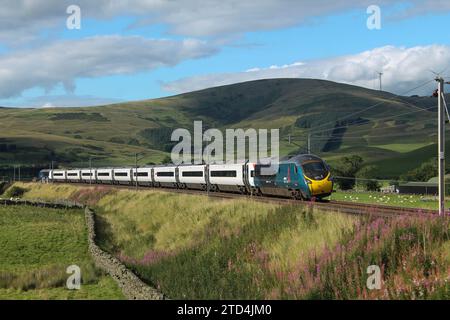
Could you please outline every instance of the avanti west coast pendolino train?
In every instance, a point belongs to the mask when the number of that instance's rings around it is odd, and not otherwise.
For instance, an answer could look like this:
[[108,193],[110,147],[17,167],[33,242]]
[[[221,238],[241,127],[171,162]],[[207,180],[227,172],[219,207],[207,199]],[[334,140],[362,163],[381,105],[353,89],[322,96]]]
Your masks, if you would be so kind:
[[307,154],[297,156],[279,163],[278,172],[268,173],[261,168],[265,165],[255,163],[227,164],[181,165],[167,165],[131,168],[98,168],[72,169],[68,170],[58,169],[48,171],[48,180],[55,182],[109,184],[138,185],[143,186],[185,189],[194,189],[215,192],[239,192],[245,194],[279,196],[307,200],[315,198],[320,199],[328,196],[332,193],[333,183],[328,165],[317,156]]

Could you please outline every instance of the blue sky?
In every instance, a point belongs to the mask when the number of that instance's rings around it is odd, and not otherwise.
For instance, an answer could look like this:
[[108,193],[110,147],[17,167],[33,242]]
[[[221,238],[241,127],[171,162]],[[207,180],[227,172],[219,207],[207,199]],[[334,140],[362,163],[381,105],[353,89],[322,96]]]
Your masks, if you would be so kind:
[[[188,14],[192,7],[179,8],[180,14],[187,22],[186,28],[172,22],[170,8],[157,9],[157,14],[144,15],[133,12],[105,12],[105,8],[85,7],[81,4],[81,30],[69,30],[64,26],[67,15],[64,11],[59,16],[57,10],[37,16],[30,15],[29,28],[18,26],[17,37],[0,36],[0,86],[6,87],[0,94],[0,106],[74,106],[156,98],[206,87],[254,79],[280,76],[321,78],[374,88],[378,86],[375,71],[382,70],[386,75],[386,90],[399,93],[406,88],[432,77],[428,69],[439,71],[450,66],[450,38],[446,32],[438,33],[450,22],[450,6],[437,12],[434,0],[429,0],[429,6],[417,5],[417,10],[407,13],[415,5],[402,2],[395,5],[381,4],[381,30],[369,30],[365,24],[369,16],[366,12],[367,5],[345,5],[341,8],[320,9],[300,15],[269,12],[273,5],[266,0],[268,12],[258,12],[258,17],[252,22],[253,13],[230,22],[230,26],[222,30],[222,25],[233,19],[222,16],[217,18],[218,30],[214,29],[215,18],[193,16],[191,21]],[[65,51],[79,50],[84,57],[74,64],[72,56],[65,61]],[[203,18],[213,32],[209,32],[191,25]],[[158,48],[167,44],[151,42],[162,39],[169,40],[170,48]],[[129,38],[136,47],[127,52],[121,43],[130,44]],[[115,44],[124,54],[116,55],[104,51],[116,50]],[[180,44],[187,40],[195,41],[195,46]],[[102,44],[104,37],[120,37]],[[291,7],[287,4],[282,9],[289,11]],[[147,60],[145,50],[152,54]],[[8,67],[2,72],[2,62]],[[402,65],[404,69],[396,69],[395,65]],[[146,41],[147,48],[139,44]],[[142,26],[134,26],[137,20]],[[306,63],[300,67],[294,63]],[[268,17],[275,22],[267,23]],[[256,19],[265,19],[263,24]],[[84,42],[94,37],[95,41]],[[432,89],[427,87],[421,93]]]

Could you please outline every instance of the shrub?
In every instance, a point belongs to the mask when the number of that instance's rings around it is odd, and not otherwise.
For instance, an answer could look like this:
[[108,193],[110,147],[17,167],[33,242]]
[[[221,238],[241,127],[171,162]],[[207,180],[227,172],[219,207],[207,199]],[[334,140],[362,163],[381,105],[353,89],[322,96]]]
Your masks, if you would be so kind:
[[340,189],[345,190],[353,189],[355,185],[355,178],[356,174],[361,168],[363,164],[363,159],[359,156],[354,155],[341,159],[337,166],[332,169],[335,175],[343,177],[344,178],[336,178],[336,182],[340,188]]
[[27,189],[17,186],[13,186],[7,190],[5,194],[6,197],[11,198],[18,198],[22,196],[27,190]]

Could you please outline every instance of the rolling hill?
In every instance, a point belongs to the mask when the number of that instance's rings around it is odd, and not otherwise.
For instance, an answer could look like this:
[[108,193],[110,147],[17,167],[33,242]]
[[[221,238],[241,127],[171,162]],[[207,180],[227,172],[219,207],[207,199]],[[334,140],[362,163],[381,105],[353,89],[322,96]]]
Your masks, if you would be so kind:
[[[409,169],[412,163],[433,157],[436,138],[436,98],[422,97],[407,97],[329,81],[306,79],[270,79],[228,85],[164,98],[85,108],[0,109],[0,164],[7,166],[18,164],[25,166],[47,167],[51,159],[61,166],[86,166],[91,155],[95,165],[134,164],[134,153],[145,152],[145,157],[140,163],[157,163],[166,158],[173,144],[170,140],[171,132],[176,128],[192,128],[194,120],[203,120],[204,127],[229,128],[280,128],[282,156],[305,151],[307,132],[311,133],[312,152],[320,155],[333,163],[341,157],[353,154],[361,155],[367,163],[376,165],[384,176],[391,178]],[[292,144],[287,143],[288,134],[292,137]]]

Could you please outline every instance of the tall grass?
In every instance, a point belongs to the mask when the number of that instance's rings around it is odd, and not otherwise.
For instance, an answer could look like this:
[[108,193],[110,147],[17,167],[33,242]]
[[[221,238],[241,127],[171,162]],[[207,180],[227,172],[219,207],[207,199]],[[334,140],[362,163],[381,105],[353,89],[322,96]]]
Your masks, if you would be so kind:
[[251,201],[231,201],[212,199],[202,196],[197,196],[173,194],[155,191],[144,191],[136,193],[125,190],[121,190],[114,194],[106,196],[99,201],[98,206],[101,219],[110,229],[109,235],[114,238],[115,245],[126,254],[136,258],[143,257],[149,250],[166,251],[176,252],[184,248],[192,247],[208,238],[211,232],[225,236],[231,234],[238,233],[242,225],[256,218],[265,216],[274,205],[267,206],[263,204]]
[[[372,222],[360,225],[351,235],[346,237],[335,247],[328,247],[319,255],[310,256],[306,263],[300,263],[284,280],[285,288],[280,297],[297,298],[334,299],[406,299],[429,298],[437,295],[448,298],[450,293],[448,285],[450,266],[442,257],[443,246],[449,242],[449,220],[436,217],[422,216],[412,218],[406,217],[390,220],[378,219]],[[367,268],[371,265],[376,265],[380,267],[382,272],[383,284],[381,290],[367,290]]]
[[[239,232],[233,233],[217,233],[218,222],[214,221],[209,225],[202,242],[193,247],[184,249],[175,255],[168,255],[161,259],[147,263],[143,261],[128,261],[141,277],[157,285],[170,296],[175,298],[204,299],[259,299],[266,298],[279,285],[273,265],[284,264],[282,255],[272,255],[263,245],[270,243],[277,243],[285,239],[283,235],[293,230],[308,230],[316,227],[315,215],[324,220],[339,216],[327,215],[320,213],[305,212],[294,206],[284,206],[271,209],[269,213],[260,217],[256,217],[241,226]],[[299,249],[307,253],[321,249],[314,246],[314,242],[310,242]],[[341,230],[334,228],[335,234],[332,239],[337,239]],[[307,236],[303,239],[306,243],[312,239]],[[301,241],[301,233],[295,239]],[[291,251],[297,251],[296,247],[292,246]],[[319,238],[322,231],[318,231]]]
[[[47,192],[47,196],[60,197],[64,194],[70,199],[82,199],[93,204],[97,211],[97,233],[102,247],[115,254],[147,282],[158,287],[171,298],[205,299],[450,299],[448,279],[450,274],[450,251],[449,220],[423,215],[393,219],[363,219],[336,213],[314,211],[311,207],[286,206],[261,204],[250,200],[228,201],[199,196],[173,194],[155,190],[140,191],[101,189],[72,186],[39,186],[38,191],[32,186],[24,186],[31,189],[24,197]],[[381,268],[382,286],[380,290],[369,290],[366,283],[368,278],[367,269],[372,264]]]

